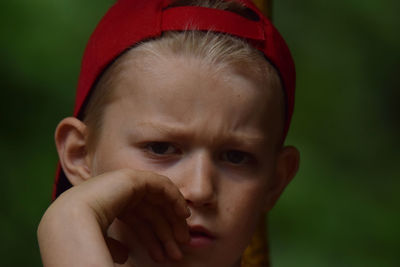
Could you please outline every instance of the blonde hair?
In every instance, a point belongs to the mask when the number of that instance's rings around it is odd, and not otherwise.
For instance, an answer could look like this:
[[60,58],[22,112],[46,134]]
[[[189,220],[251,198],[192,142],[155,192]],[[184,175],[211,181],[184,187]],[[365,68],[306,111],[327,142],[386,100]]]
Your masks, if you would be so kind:
[[282,98],[278,100],[283,102],[283,93],[279,76],[274,67],[265,59],[264,55],[243,40],[229,35],[211,32],[191,31],[181,32],[167,32],[160,38],[143,42],[128,50],[112,63],[99,80],[91,95],[83,114],[83,120],[87,124],[89,133],[88,143],[89,149],[94,147],[98,138],[98,133],[101,129],[104,107],[113,100],[113,89],[124,71],[125,63],[134,60],[143,59],[143,57],[150,57],[157,60],[168,56],[190,58],[194,58],[208,66],[212,66],[219,73],[224,70],[231,70],[252,78],[264,87],[282,92]]

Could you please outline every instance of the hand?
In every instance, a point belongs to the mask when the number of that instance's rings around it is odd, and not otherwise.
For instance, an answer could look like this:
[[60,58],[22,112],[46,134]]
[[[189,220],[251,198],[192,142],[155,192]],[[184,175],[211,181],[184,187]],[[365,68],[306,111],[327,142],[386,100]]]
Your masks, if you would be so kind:
[[129,170],[119,170],[91,178],[65,192],[54,201],[43,216],[38,228],[38,238],[43,264],[45,266],[114,266],[114,262],[121,263],[127,259],[127,251],[117,257],[124,250],[118,249],[118,253],[114,253],[113,248],[123,246],[115,240],[109,239],[106,234],[109,226],[117,218],[134,228],[139,235],[140,242],[145,246],[154,260],[161,262],[164,258],[164,250],[170,259],[178,260],[183,256],[178,244],[189,241],[189,234],[186,220],[190,215],[186,202],[179,190],[168,178],[148,172]]

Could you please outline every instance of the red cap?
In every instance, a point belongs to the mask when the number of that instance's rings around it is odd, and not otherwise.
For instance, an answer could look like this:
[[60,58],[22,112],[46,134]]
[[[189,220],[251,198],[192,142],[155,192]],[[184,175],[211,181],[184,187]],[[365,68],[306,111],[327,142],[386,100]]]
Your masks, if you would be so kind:
[[[294,107],[295,81],[295,66],[290,52],[284,40],[274,26],[250,0],[237,0],[258,15],[257,19],[251,20],[229,11],[193,6],[170,7],[172,0],[120,0],[113,5],[100,22],[90,38],[84,54],[81,69],[75,101],[74,116],[79,117],[88,96],[102,72],[122,53],[136,44],[145,40],[160,37],[163,32],[170,31],[198,30],[218,32],[231,35],[245,39],[253,46],[264,54],[267,59],[277,70],[281,78],[285,94],[286,106],[286,117],[284,133],[285,137],[288,131]],[[57,170],[53,193],[53,199],[71,186],[60,166]]]

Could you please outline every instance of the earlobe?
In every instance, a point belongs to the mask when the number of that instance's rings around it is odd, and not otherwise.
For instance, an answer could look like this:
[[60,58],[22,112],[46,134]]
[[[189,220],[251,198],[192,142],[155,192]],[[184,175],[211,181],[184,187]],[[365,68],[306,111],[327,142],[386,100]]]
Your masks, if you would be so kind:
[[275,174],[269,187],[267,194],[267,199],[266,203],[265,210],[268,211],[272,209],[282,193],[286,187],[291,181],[295,176],[297,172],[299,167],[300,157],[300,153],[295,147],[291,146],[287,146],[282,148],[277,158]]
[[63,168],[64,172],[72,185],[77,185],[84,181],[90,177],[90,170],[87,146],[87,128],[85,124],[76,118],[70,117],[62,120],[57,126],[55,134],[55,139],[57,150],[62,168]]

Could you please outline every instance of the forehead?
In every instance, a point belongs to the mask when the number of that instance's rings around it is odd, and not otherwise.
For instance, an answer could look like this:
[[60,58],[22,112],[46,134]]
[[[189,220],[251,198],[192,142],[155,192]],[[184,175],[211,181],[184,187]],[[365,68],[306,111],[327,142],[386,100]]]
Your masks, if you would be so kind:
[[236,68],[222,68],[208,64],[197,58],[185,56],[170,55],[161,57],[143,56],[125,59],[114,78],[114,101],[110,104],[118,107],[119,112],[109,112],[108,116],[113,116],[112,120],[125,118],[129,120],[130,124],[153,125],[160,125],[160,128],[191,129],[199,133],[206,129],[214,129],[215,135],[231,132],[239,132],[249,136],[262,137],[275,135],[280,122],[281,112],[280,94],[278,88],[270,88],[265,82],[246,74],[249,70],[241,71]]

